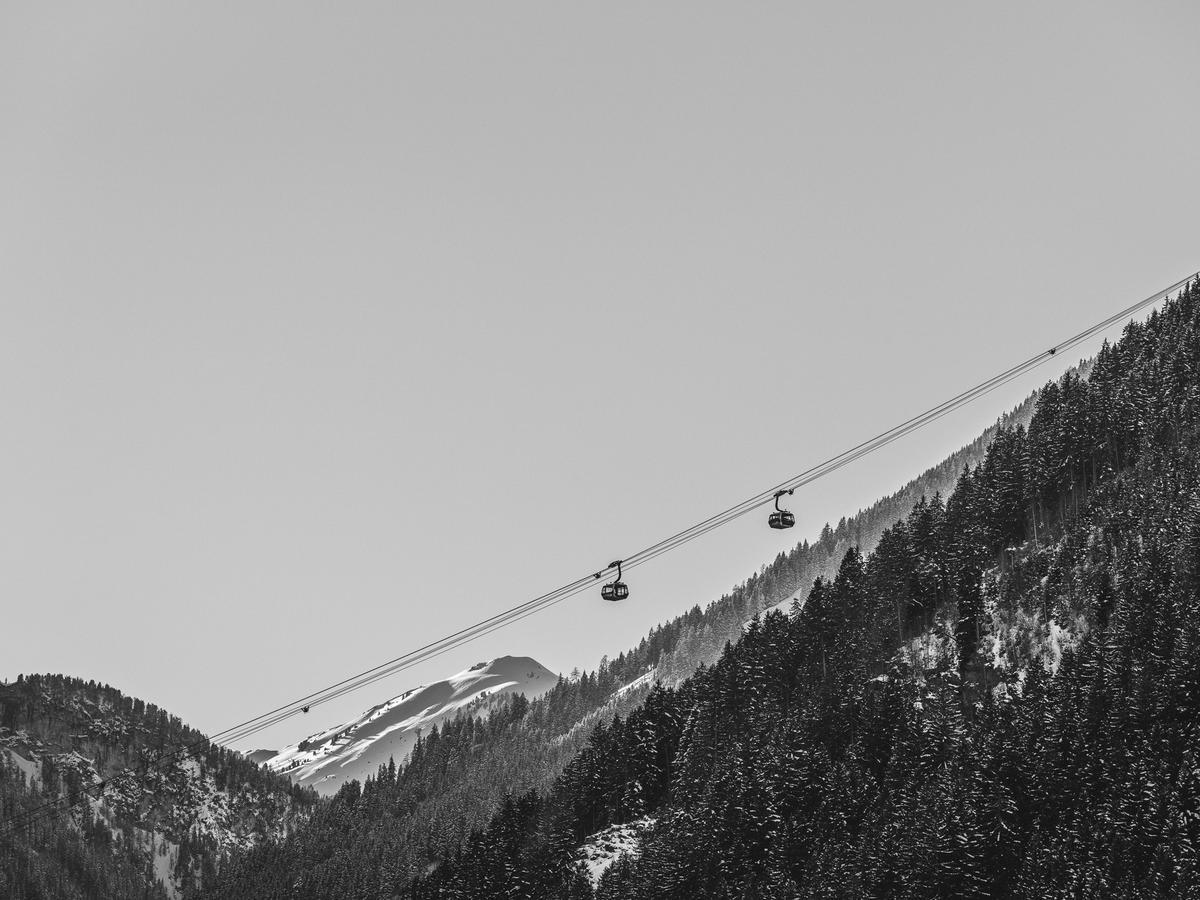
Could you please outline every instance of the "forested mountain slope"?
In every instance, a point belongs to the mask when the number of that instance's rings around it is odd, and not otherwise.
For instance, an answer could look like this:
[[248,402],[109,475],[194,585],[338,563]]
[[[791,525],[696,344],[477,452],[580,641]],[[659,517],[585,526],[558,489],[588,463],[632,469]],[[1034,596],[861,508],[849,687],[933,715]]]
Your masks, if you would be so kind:
[[[0,896],[6,900],[171,897],[186,896],[208,880],[231,852],[283,835],[310,812],[316,796],[227,749],[212,744],[200,751],[204,737],[161,709],[102,684],[58,675],[30,675],[0,686],[0,819],[7,821],[59,797],[80,798],[81,790],[124,770],[147,766],[150,774],[114,779],[96,799],[6,836],[0,831]],[[198,745],[195,755],[155,766],[158,755],[185,745]]]
[[[1041,391],[1029,427],[1003,428],[945,501],[930,498],[883,534],[872,554],[847,551],[834,578],[816,583],[805,606],[756,620],[739,643],[678,687],[658,686],[630,716],[599,727],[549,791],[509,798],[491,822],[420,880],[388,887],[412,897],[1185,897],[1200,893],[1200,336],[1200,291],[1195,283],[1146,322],[1130,324],[1118,345],[1103,348],[1087,381],[1072,373]],[[589,836],[620,822],[637,823],[632,849],[612,862],[594,888],[580,854]],[[342,896],[368,896],[349,886]]]
[[[999,431],[1027,425],[1034,410],[1036,394],[1029,397],[974,440],[893,493],[849,517],[843,517],[836,526],[826,525],[816,542],[803,541],[789,552],[782,553],[732,592],[711,603],[701,613],[699,608],[663,627],[676,632],[657,662],[655,674],[667,684],[675,684],[692,674],[700,665],[714,662],[728,641],[737,641],[746,622],[756,614],[778,606],[786,609],[795,597],[803,599],[817,577],[832,578],[846,550],[856,546],[864,553],[874,548],[883,533],[910,510],[920,498],[946,494],[952,489],[965,468],[981,463],[991,442]],[[1074,377],[1090,370],[1090,361],[1070,370]]]
[[949,490],[965,467],[982,460],[995,430],[1027,422],[1033,411],[1032,397],[982,436],[888,497],[823,532],[818,542],[803,543],[775,560],[729,594],[653,630],[636,648],[602,663],[598,671],[563,680],[541,699],[490,705],[487,722],[461,720],[437,727],[416,747],[410,762],[398,757],[366,783],[344,790],[305,827],[278,846],[261,846],[242,856],[223,877],[215,896],[258,897],[284,890],[299,878],[308,896],[333,895],[353,884],[363,897],[421,874],[474,829],[484,826],[507,794],[548,790],[564,767],[585,744],[592,728],[638,708],[656,680],[675,684],[718,655],[727,642],[740,640],[745,623],[761,610],[806,593],[805,580],[836,569],[837,555],[857,541],[871,543],[923,494]]
[[319,805],[305,825],[279,841],[262,844],[236,856],[206,896],[255,898],[299,894],[306,897],[387,896],[391,886],[423,873],[448,848],[458,847],[473,828],[485,825],[508,793],[546,789],[585,743],[592,728],[579,725],[626,715],[638,707],[652,685],[643,675],[653,645],[647,645],[595,673],[585,673],[574,679],[561,678],[542,698],[530,702],[523,694],[503,696],[488,704],[484,716],[469,712],[443,722],[417,738],[407,759],[391,760],[365,781],[345,783],[332,799]]
[[384,766],[362,790],[373,802],[358,804],[357,787],[335,799],[333,808],[323,810],[304,831],[290,837],[282,847],[256,848],[227,872],[216,895],[251,897],[282,890],[297,871],[313,897],[354,884],[365,896],[423,872],[474,829],[485,825],[506,794],[545,790],[585,743],[592,728],[637,709],[656,679],[673,685],[718,656],[727,642],[740,640],[745,623],[762,610],[805,594],[814,577],[835,572],[839,559],[851,545],[873,546],[883,532],[924,496],[950,491],[963,470],[982,461],[995,433],[1027,424],[1033,413],[1035,394],[977,439],[890,496],[824,530],[819,540],[782,554],[731,593],[653,630],[636,649],[601,663],[599,671],[563,681],[545,697],[530,704],[520,703],[486,723],[459,722],[433,731],[408,766],[399,758],[394,776]]

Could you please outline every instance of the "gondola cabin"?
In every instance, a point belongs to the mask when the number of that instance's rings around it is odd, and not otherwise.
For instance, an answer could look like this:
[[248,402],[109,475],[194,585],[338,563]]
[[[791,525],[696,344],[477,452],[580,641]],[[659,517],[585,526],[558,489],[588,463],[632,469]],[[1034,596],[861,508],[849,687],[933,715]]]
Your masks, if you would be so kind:
[[626,599],[629,595],[629,590],[627,585],[619,580],[614,582],[603,585],[601,593],[602,599],[609,601],[620,601]]
[[769,526],[773,529],[785,529],[793,527],[795,523],[795,518],[793,513],[787,510],[783,509],[779,506],[780,497],[785,494],[792,494],[794,489],[777,491],[774,496],[775,506],[775,511],[770,513],[768,521]]
[[[609,564],[609,568],[617,568],[617,576],[614,581],[603,585],[601,592],[602,599],[609,601],[618,601],[626,599],[629,595],[629,590],[627,586],[622,580],[622,560],[616,560]],[[595,576],[598,580],[602,573],[597,571]]]
[[770,513],[769,517],[769,526],[774,529],[785,529],[793,527],[795,523],[795,518],[792,512],[785,510],[781,510]]

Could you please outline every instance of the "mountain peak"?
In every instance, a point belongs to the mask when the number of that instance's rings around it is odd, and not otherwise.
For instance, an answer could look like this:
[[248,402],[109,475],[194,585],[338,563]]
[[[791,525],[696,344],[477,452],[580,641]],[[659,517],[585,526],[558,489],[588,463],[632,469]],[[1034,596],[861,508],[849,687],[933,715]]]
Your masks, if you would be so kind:
[[315,788],[320,794],[333,794],[350,779],[364,780],[392,758],[398,763],[408,754],[420,734],[468,707],[480,707],[505,694],[523,694],[531,700],[541,696],[556,684],[559,677],[531,657],[506,655],[477,663],[444,680],[412,688],[368,709],[360,717],[314,734],[273,754],[264,763],[275,772],[288,775],[294,782]]

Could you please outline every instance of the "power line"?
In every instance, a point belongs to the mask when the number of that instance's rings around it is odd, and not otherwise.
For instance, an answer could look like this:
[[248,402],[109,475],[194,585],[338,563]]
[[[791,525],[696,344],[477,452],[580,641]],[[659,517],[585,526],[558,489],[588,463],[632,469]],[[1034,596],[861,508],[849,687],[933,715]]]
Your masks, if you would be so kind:
[[[778,484],[622,559],[623,567],[633,569],[686,544],[771,502],[777,491],[791,491],[820,479],[984,396],[1048,362],[1059,353],[1072,348],[1168,296],[1200,275],[1199,271],[1143,299],[994,376]],[[542,611],[584,591],[615,567],[608,566],[591,575],[585,576],[430,643],[226,729],[159,756],[146,766],[146,775],[177,759],[185,758],[218,742],[236,743],[299,714],[377,682]],[[84,789],[82,798],[62,806],[63,798],[50,801],[0,823],[0,838],[8,835],[42,817],[81,804],[95,791],[102,795],[106,785],[133,772],[128,770]]]

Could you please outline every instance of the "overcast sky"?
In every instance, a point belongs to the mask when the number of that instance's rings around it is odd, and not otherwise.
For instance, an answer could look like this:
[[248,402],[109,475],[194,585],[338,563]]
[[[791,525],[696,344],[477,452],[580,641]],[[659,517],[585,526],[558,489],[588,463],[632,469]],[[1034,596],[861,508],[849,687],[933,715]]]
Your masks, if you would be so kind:
[[[0,21],[0,676],[57,671],[108,682],[213,732],[583,575],[808,467],[1163,287],[1200,266],[1195,226],[1200,172],[1198,9],[1194,3],[663,3],[3,4]],[[274,747],[410,687],[502,653],[527,654],[562,672],[630,647],[654,624],[718,596],[784,549],[891,490],[971,438],[1053,372],[1048,368],[795,496],[798,528],[779,534],[751,516],[631,573],[631,600],[611,605],[592,592],[255,740]]]

